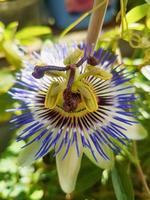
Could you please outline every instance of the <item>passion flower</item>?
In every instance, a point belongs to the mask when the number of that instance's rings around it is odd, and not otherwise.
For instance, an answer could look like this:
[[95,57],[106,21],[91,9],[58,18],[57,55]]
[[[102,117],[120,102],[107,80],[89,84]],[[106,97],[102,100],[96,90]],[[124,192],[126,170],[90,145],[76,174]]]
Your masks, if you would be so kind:
[[98,166],[105,169],[110,169],[114,163],[114,155],[118,154],[121,150],[121,146],[126,144],[129,139],[139,139],[145,136],[137,134],[142,128],[135,119],[132,109],[135,99],[134,91],[129,82],[133,75],[127,71],[125,67],[120,66],[115,66],[116,56],[109,52],[101,48],[95,51],[92,56],[86,53],[90,49],[83,44],[79,46],[75,44],[66,45],[66,44],[53,45],[51,48],[46,47],[42,50],[40,55],[36,55],[35,64],[25,63],[25,67],[18,76],[17,86],[13,88],[10,93],[13,98],[22,102],[21,108],[16,108],[23,111],[11,121],[16,123],[17,128],[22,127],[22,130],[18,136],[16,141],[28,141],[19,157],[19,163],[22,165],[30,164],[35,160],[42,157],[52,150],[53,150],[56,157],[56,162],[60,184],[64,192],[70,193],[74,190],[77,177],[80,167],[81,159],[84,152],[88,158]]

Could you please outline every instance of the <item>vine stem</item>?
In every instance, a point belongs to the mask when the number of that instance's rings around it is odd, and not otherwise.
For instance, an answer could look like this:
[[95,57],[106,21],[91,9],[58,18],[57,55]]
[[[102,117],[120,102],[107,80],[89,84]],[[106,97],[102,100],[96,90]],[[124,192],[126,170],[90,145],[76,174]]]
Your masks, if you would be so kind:
[[[91,16],[89,25],[88,30],[86,41],[87,47],[88,47],[92,48],[92,52],[94,50],[99,34],[101,31],[104,21],[104,19],[106,12],[109,1],[110,0],[94,0],[93,8],[99,5],[99,4],[104,2],[104,4],[99,8],[94,11]],[[88,56],[90,53],[91,55],[91,48],[88,53],[87,51]]]
[[[142,183],[144,188],[147,193],[149,198],[150,198],[150,190],[145,178],[145,176],[140,164],[140,162],[137,162],[136,166],[137,170],[137,172],[138,172]],[[136,142],[134,140],[133,145],[133,147],[134,155],[137,160],[139,160],[137,148]]]

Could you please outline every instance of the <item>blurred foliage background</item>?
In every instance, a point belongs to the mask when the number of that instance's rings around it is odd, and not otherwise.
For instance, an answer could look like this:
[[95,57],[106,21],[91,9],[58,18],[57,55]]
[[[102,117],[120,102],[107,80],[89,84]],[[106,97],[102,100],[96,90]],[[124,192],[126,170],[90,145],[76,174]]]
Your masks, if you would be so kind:
[[[22,68],[22,59],[29,59],[33,51],[40,51],[45,42],[58,40],[60,31],[53,30],[48,24],[46,25],[27,26],[19,27],[18,22],[12,22],[6,25],[1,20],[0,25],[0,200],[41,200],[57,200],[66,199],[59,186],[56,168],[55,164],[55,160],[52,153],[47,155],[42,159],[38,161],[32,166],[21,168],[16,165],[16,160],[20,151],[22,144],[15,142],[17,131],[12,128],[9,122],[14,114],[10,112],[6,112],[7,109],[17,107],[19,103],[11,99],[8,93],[9,89],[15,84],[15,75]],[[136,88],[137,101],[135,101],[137,117],[150,134],[150,44],[150,1],[138,0],[140,1],[128,0],[121,0],[118,4],[118,13],[114,21],[105,27],[97,45],[109,49],[118,54],[118,63],[123,62],[127,69],[134,71],[136,77],[130,81]],[[136,142],[129,143],[128,151],[124,149],[121,155],[117,156],[115,166],[112,171],[102,170],[93,165],[87,158],[83,159],[81,168],[77,183],[76,189],[73,195],[73,199],[84,200],[116,200],[150,200],[150,191],[148,187],[150,183],[150,135],[145,140]],[[26,51],[25,58],[21,51]],[[59,34],[54,34],[55,31]],[[74,40],[73,35],[71,40]]]

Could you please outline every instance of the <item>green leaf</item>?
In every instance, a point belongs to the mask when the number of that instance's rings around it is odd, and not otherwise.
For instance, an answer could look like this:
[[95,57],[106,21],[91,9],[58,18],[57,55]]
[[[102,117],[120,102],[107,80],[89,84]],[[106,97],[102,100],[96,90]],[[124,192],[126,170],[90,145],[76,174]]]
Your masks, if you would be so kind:
[[129,24],[128,28],[134,30],[142,31],[145,27],[145,25],[141,23],[131,23],[133,24]]
[[150,29],[150,16],[146,21],[146,26],[147,24],[148,29]]
[[[101,175],[101,169],[97,167],[85,157],[84,157],[82,161],[82,163],[78,178],[76,187],[75,191],[76,193],[80,193],[92,187],[95,183],[99,181],[100,183]],[[87,174],[88,172],[88,176]]]
[[[0,109],[0,123],[4,122],[9,120],[12,114],[11,112],[6,112],[6,110],[12,108],[13,106],[13,101],[9,94],[5,93],[1,93],[3,94],[0,94],[0,106],[1,104]],[[0,133],[3,133],[1,132],[2,130],[1,128]],[[2,128],[2,125],[1,127]],[[6,131],[5,132],[6,134]]]
[[16,30],[17,32],[18,22],[13,22],[9,24],[8,25],[5,30],[4,36],[5,40],[13,40],[15,36]]
[[42,198],[43,196],[43,192],[44,194],[43,190],[36,190],[30,195],[30,199],[33,200],[38,200]]
[[17,47],[13,42],[9,41],[5,41],[3,44],[2,49],[5,55],[5,56],[10,64],[18,68],[20,67],[22,63],[20,53]]
[[33,37],[41,36],[42,35],[49,34],[51,33],[51,29],[49,27],[43,26],[36,26],[34,27],[28,27],[23,29],[17,32],[19,33],[16,34],[16,38],[20,40],[29,39]]
[[14,77],[8,69],[3,69],[5,70],[1,70],[0,73],[0,93],[4,93],[8,91],[12,86],[14,84],[15,78]]
[[150,0],[144,0],[149,4],[150,4]]
[[0,21],[0,47],[2,42],[4,35],[5,29],[5,25]]
[[134,200],[134,195],[132,183],[128,173],[127,172],[127,166],[123,163],[117,163],[116,161],[116,164],[114,168],[113,168],[111,172],[112,180],[113,185],[114,189],[117,199],[118,200]]
[[4,23],[1,21],[0,22],[0,28],[4,29],[5,27]]
[[9,24],[8,24],[6,28],[4,30],[4,35],[3,36],[5,41],[10,41],[14,39],[17,29],[18,25],[18,22],[13,22]]
[[128,24],[136,22],[143,18],[145,16],[146,16],[150,7],[148,4],[143,4],[138,6],[137,6],[130,10],[126,15],[126,19],[128,23]]

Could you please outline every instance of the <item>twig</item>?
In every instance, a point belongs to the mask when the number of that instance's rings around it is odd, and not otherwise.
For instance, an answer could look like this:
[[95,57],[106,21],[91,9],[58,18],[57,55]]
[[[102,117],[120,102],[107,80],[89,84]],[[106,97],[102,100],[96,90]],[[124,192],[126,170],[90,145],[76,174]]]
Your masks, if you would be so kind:
[[[139,174],[140,178],[144,188],[147,193],[147,194],[150,199],[150,190],[146,181],[144,173],[141,167],[140,162],[137,162],[136,165],[137,170]],[[134,140],[133,145],[134,155],[137,160],[139,160],[138,155],[137,146],[135,141]]]
[[104,19],[106,12],[109,0],[94,0],[94,4],[93,7],[95,7],[99,4],[103,2],[105,3],[99,8],[93,12],[91,17],[88,29],[87,39],[86,42],[87,46],[92,48],[94,50],[98,37],[98,36],[101,31],[103,25]]

